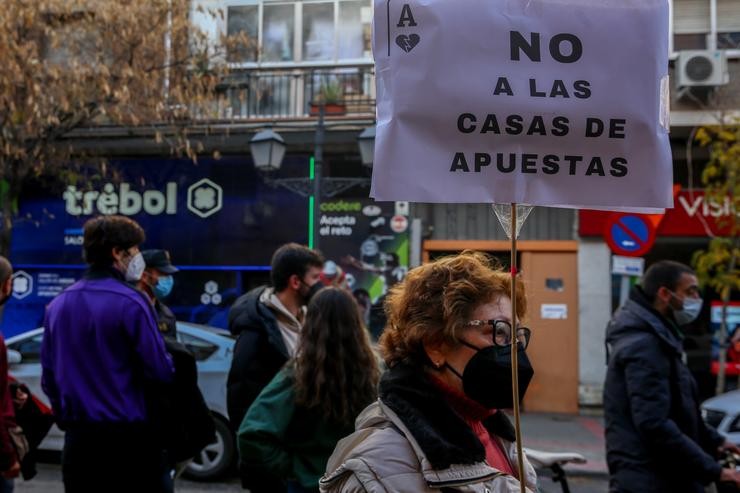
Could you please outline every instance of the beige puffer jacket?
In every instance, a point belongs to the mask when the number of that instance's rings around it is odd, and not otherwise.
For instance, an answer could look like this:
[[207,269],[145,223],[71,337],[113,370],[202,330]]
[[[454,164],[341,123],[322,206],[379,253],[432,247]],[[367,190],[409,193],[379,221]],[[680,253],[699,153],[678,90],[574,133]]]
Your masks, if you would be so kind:
[[[356,432],[339,442],[327,465],[327,473],[320,481],[320,491],[326,493],[423,493],[427,492],[492,493],[518,493],[520,489],[519,480],[491,467],[485,462],[470,464],[453,464],[446,469],[435,470],[407,427],[397,414],[379,399],[363,411],[356,421]],[[528,493],[536,489],[536,473],[525,456],[525,474]],[[512,442],[502,441],[512,463],[517,464],[516,447]]]

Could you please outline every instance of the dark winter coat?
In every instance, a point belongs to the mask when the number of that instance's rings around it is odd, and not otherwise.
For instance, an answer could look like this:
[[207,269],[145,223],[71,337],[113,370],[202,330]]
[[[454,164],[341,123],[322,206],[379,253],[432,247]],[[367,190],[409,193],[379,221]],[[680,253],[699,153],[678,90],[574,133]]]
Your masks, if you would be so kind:
[[177,340],[177,333],[176,318],[171,309],[159,300],[155,298],[154,303],[154,307],[157,317],[157,322],[160,332],[167,338],[173,340]]
[[164,444],[170,465],[195,457],[207,445],[215,440],[215,425],[211,414],[197,384],[197,368],[195,358],[183,344],[165,338],[165,346],[173,361],[175,369],[175,375],[172,383],[159,388],[159,393],[155,399],[156,411],[152,411],[159,430],[163,435]]
[[[236,433],[248,409],[263,389],[273,378],[289,359],[289,354],[282,337],[274,312],[258,300],[261,294],[267,288],[263,286],[255,289],[237,299],[229,312],[229,330],[238,337],[234,349],[232,362],[227,381],[227,404],[230,423]],[[241,472],[244,486],[248,487],[255,493],[263,491],[278,492],[282,490],[274,478],[262,471],[242,468]]]
[[614,316],[607,329],[608,367],[604,393],[604,407],[606,426],[607,458],[612,492],[686,493],[703,492],[703,486],[718,479],[721,469],[713,455],[724,439],[701,420],[696,384],[683,359],[682,343],[676,326],[653,309],[640,288],[636,286],[630,294],[630,298]]
[[271,309],[259,301],[260,296],[266,287],[259,287],[236,300],[229,313],[229,330],[237,337],[231,366],[227,381],[227,403],[230,421],[234,430],[238,430],[246,411],[262,390],[266,386],[289,359],[289,354],[280,331],[275,314]]

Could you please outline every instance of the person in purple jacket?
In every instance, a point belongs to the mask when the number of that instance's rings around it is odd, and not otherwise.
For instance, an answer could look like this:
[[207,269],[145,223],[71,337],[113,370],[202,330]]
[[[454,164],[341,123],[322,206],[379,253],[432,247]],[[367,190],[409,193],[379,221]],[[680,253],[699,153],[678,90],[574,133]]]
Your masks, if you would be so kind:
[[113,492],[164,492],[165,461],[163,444],[158,436],[156,425],[149,419],[147,389],[154,385],[169,383],[173,377],[173,365],[158,329],[153,309],[143,294],[127,283],[138,281],[145,266],[138,247],[146,239],[143,229],[133,220],[120,216],[90,218],[84,225],[84,257],[90,268],[83,278],[63,291],[47,307],[44,324],[45,331],[41,350],[42,386],[50,401],[58,424],[65,432],[62,466],[65,493],[102,491]]

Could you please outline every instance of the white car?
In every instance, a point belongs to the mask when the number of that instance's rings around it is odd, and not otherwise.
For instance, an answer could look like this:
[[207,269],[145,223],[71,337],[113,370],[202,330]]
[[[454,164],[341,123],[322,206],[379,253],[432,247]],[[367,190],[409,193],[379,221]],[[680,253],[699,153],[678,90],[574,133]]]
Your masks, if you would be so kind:
[[706,400],[702,405],[702,416],[706,423],[714,427],[732,442],[740,446],[740,390],[735,390]]
[[[236,449],[235,438],[228,424],[226,401],[226,381],[232,358],[235,341],[232,335],[227,331],[211,327],[181,322],[177,322],[177,339],[195,355],[198,371],[198,385],[215,420],[217,440],[205,448],[186,469],[185,474],[191,478],[206,480],[218,477],[230,468],[236,457]],[[40,328],[11,337],[5,341],[8,349],[9,372],[16,380],[27,385],[33,394],[48,405],[48,400],[41,387],[41,375],[40,352],[44,329]],[[61,451],[63,447],[63,432],[54,426],[40,446],[41,449]]]

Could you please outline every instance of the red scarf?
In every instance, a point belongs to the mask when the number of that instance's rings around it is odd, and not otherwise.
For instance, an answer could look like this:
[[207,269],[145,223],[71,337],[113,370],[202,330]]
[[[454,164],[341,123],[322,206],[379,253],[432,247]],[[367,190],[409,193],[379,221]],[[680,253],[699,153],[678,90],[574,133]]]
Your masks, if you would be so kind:
[[486,462],[495,469],[515,477],[514,469],[505,451],[500,438],[490,434],[483,424],[484,420],[499,411],[495,409],[487,409],[458,390],[452,387],[433,375],[430,375],[432,383],[441,391],[445,399],[450,405],[473,431],[484,447],[486,456]]

